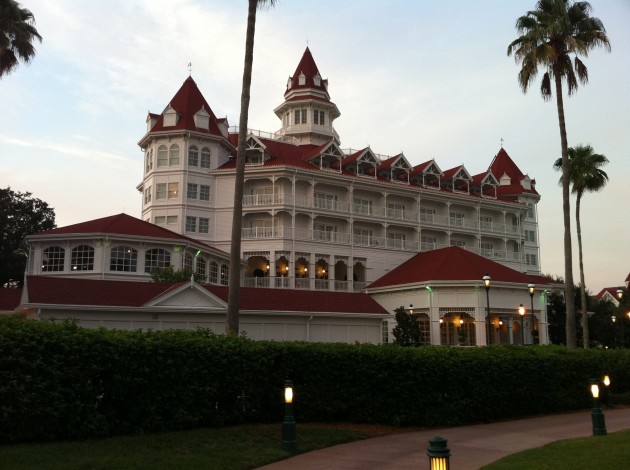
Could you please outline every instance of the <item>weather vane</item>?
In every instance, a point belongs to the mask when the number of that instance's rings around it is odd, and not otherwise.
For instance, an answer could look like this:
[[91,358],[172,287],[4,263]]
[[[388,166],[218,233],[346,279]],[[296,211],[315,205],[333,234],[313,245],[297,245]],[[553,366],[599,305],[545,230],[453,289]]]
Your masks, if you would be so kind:
[[190,77],[192,73],[192,64],[190,61],[188,64],[189,74]]
[[503,144],[504,140],[505,139],[501,138],[500,141],[501,148],[503,148]]

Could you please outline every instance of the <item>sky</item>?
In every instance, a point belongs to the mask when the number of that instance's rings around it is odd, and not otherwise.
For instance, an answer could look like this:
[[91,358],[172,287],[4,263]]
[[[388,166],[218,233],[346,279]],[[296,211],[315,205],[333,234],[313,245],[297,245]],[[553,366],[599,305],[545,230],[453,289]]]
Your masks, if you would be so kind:
[[[342,115],[333,123],[341,139],[341,148],[362,148],[368,145],[378,154],[395,155],[402,151],[412,166],[434,158],[443,171],[463,163],[472,175],[485,171],[502,145],[525,175],[535,179],[541,200],[538,206],[542,273],[564,276],[562,197],[553,163],[561,154],[556,99],[546,102],[541,98],[538,79],[525,95],[517,83],[518,64],[506,54],[509,43],[518,37],[514,21],[535,7],[535,0],[395,0],[385,2],[365,0],[278,0],[274,8],[258,11],[249,120],[249,128],[273,132],[282,126],[272,110],[282,102],[286,84],[308,45]],[[0,187],[31,193],[54,208],[58,227],[125,212],[140,218],[142,200],[135,187],[142,181],[143,154],[137,144],[145,133],[147,112],[161,113],[190,73],[216,115],[238,125],[247,13],[246,0],[112,0],[105,2],[78,0],[23,0],[22,6],[31,10],[43,40],[33,61],[0,80]],[[588,143],[611,161],[604,169],[611,179],[603,191],[584,195],[581,214],[587,289],[596,294],[602,287],[622,285],[630,270],[630,217],[627,197],[630,163],[630,0],[592,0],[593,13],[605,24],[612,50],[595,49],[583,60],[589,69],[589,83],[564,100],[569,147]],[[574,280],[578,283],[577,242],[574,232]]]

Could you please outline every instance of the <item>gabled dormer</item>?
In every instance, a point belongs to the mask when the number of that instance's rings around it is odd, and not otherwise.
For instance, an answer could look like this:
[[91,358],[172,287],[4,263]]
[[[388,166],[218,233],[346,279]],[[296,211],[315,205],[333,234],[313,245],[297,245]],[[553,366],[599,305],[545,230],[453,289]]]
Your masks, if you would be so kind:
[[210,114],[206,111],[203,105],[194,115],[194,119],[195,127],[200,128],[198,129],[208,130],[209,126]]
[[160,115],[154,114],[149,112],[146,119],[147,127],[147,133],[151,131],[158,121],[160,117]]
[[410,172],[412,168],[403,153],[389,158],[379,164],[376,169],[378,176],[396,183],[409,184],[410,180]]
[[297,144],[318,145],[324,144],[333,139],[339,144],[339,138],[333,127],[333,122],[340,114],[338,108],[330,99],[328,92],[328,80],[322,79],[308,46],[293,75],[289,77],[284,95],[285,101],[273,111],[282,120],[282,128],[275,133],[280,138],[292,137]]
[[531,190],[532,188],[532,182],[531,178],[527,175],[525,175],[521,180],[521,186],[526,190]]
[[172,127],[177,125],[179,119],[179,115],[175,109],[169,104],[166,108],[162,114],[163,118],[163,125],[165,128]]
[[502,186],[507,186],[511,184],[511,180],[510,176],[505,173],[504,173],[499,180],[499,184]]
[[266,145],[259,138],[252,134],[249,134],[246,143],[246,166],[263,166],[266,161],[270,159],[270,155],[266,151]]
[[377,157],[368,146],[367,148],[354,152],[351,150],[346,152],[346,156],[342,161],[342,169],[357,176],[374,179],[376,178],[376,169],[379,163],[380,163]]
[[489,171],[473,176],[471,183],[471,192],[485,198],[497,199],[497,188],[499,185],[499,181],[490,170]]
[[413,167],[410,173],[410,181],[428,189],[441,189],[441,177],[443,176],[443,172],[437,164],[434,159],[433,159]]
[[323,146],[311,155],[307,157],[307,161],[322,170],[327,171],[331,171],[337,173],[341,173],[341,162],[346,156],[334,141],[332,141],[328,144]]
[[463,165],[461,165],[445,171],[442,178],[442,182],[441,186],[454,192],[469,194],[471,177],[470,175]]

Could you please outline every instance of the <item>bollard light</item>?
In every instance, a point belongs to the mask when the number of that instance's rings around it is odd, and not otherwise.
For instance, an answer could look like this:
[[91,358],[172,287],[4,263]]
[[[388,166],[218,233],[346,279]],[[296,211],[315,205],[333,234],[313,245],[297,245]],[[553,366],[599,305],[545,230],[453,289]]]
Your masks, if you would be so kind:
[[287,451],[293,454],[297,452],[296,431],[296,424],[293,413],[293,383],[288,379],[285,383],[284,391],[285,411],[284,419],[282,425],[282,448]]
[[436,436],[429,440],[429,446],[427,449],[427,454],[429,458],[429,470],[450,470],[450,457],[451,455],[450,450],[447,446],[447,440],[439,436]]
[[601,409],[599,397],[599,387],[596,381],[593,379],[591,382],[591,391],[593,398],[592,422],[593,432],[593,436],[598,436],[607,435],[607,432],[605,424],[605,418],[603,413]]
[[525,338],[524,334],[525,324],[524,320],[525,316],[525,307],[521,303],[518,310],[518,312],[521,317],[521,338],[522,342],[521,345],[524,346],[525,344]]

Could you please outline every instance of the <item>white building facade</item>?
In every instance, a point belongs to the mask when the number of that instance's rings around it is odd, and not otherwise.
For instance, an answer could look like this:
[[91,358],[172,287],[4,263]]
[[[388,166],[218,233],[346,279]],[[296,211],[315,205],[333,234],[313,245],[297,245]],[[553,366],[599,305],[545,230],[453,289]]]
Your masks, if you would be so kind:
[[[343,149],[332,122],[341,115],[329,96],[328,81],[321,77],[308,47],[293,75],[288,80],[283,102],[274,111],[281,121],[281,129],[274,133],[251,132],[248,139],[243,208],[242,255],[244,265],[243,286],[357,292],[417,253],[455,245],[528,274],[540,274],[540,260],[535,183],[518,168],[502,148],[484,172],[472,175],[463,165],[443,171],[434,159],[413,166],[405,155],[382,156],[369,149]],[[190,76],[161,114],[148,114],[146,135],[138,142],[144,154],[144,178],[137,188],[142,194],[142,219],[229,252],[232,219],[237,131],[229,128],[227,120],[217,118]]]

